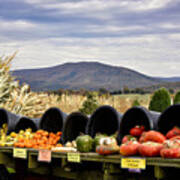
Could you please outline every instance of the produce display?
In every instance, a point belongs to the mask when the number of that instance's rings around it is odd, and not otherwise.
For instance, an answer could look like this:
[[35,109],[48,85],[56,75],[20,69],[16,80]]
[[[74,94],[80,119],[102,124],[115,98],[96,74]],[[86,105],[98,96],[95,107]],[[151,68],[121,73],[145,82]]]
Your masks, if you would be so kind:
[[85,153],[90,152],[95,152],[101,155],[106,155],[117,154],[119,153],[124,156],[134,156],[136,155],[146,157],[153,157],[160,156],[164,158],[180,158],[180,129],[176,126],[171,129],[164,135],[158,131],[152,130],[146,131],[144,126],[137,125],[129,130],[129,134],[124,136],[119,147],[116,137],[118,135],[116,134],[109,136],[105,134],[96,134],[94,139],[88,135],[81,135],[77,137],[74,141],[67,143],[63,145],[58,142],[61,138],[62,132],[52,133],[41,129],[34,132],[29,128],[25,130],[21,130],[17,133],[12,131],[8,136],[7,133],[7,124],[3,124],[0,130],[0,146],[3,147],[7,146],[23,148],[43,149],[47,149],[56,152],[81,152]]
[[1,129],[0,130],[0,146],[4,147],[7,146],[13,146],[13,145],[15,141],[14,135],[13,134],[9,135],[7,135],[7,124],[3,124]]
[[18,137],[16,142],[14,143],[14,147],[19,147],[24,148],[24,147],[28,148],[41,149],[49,149],[49,150],[54,147],[59,147],[63,146],[57,142],[60,140],[62,133],[63,132],[57,132],[56,134],[51,132],[51,133],[48,132],[43,130],[39,130],[34,133],[31,132],[31,129],[27,129],[26,131],[22,131],[22,130],[19,132],[21,136],[16,135]]
[[129,135],[124,136],[122,140],[122,144],[120,146],[120,154],[124,156],[140,155],[142,156],[149,157],[153,157],[160,156],[164,158],[180,158],[180,129],[176,126],[169,130],[165,136],[161,133],[157,131],[152,130],[146,131],[145,130],[143,126],[136,126],[129,130]]
[[145,130],[144,126],[136,126],[132,128],[131,128],[129,132],[130,135],[123,136],[122,143],[120,146],[120,154],[125,155],[123,156],[139,155],[147,157],[151,157],[160,156],[160,152],[163,148],[163,143],[165,142],[166,138],[164,135],[159,132],[153,130],[145,131]]

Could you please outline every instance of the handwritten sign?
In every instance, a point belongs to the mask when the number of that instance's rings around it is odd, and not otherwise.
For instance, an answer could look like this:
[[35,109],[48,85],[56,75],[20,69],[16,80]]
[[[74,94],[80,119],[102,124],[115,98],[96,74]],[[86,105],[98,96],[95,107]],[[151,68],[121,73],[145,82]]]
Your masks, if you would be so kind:
[[122,158],[121,161],[121,168],[136,169],[146,169],[146,161],[145,159],[137,158]]
[[73,162],[80,163],[80,154],[78,153],[69,153],[71,152],[67,153],[67,159],[69,162]]
[[14,148],[13,151],[13,157],[18,158],[26,159],[27,157],[27,150],[23,148]]
[[51,151],[49,150],[45,150],[41,149],[43,150],[39,150],[38,157],[38,161],[47,162],[51,162]]

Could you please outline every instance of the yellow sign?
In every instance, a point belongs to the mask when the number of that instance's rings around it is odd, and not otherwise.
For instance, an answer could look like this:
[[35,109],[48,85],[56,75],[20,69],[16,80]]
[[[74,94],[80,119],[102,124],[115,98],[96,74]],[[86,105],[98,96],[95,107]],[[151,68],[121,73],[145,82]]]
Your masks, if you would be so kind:
[[80,163],[80,154],[78,153],[67,153],[67,160],[70,162],[75,162]]
[[17,158],[21,158],[26,159],[27,157],[27,150],[22,148],[14,148],[13,151],[13,157]]
[[121,168],[136,169],[145,169],[146,167],[146,160],[145,159],[137,158],[122,158],[121,161]]

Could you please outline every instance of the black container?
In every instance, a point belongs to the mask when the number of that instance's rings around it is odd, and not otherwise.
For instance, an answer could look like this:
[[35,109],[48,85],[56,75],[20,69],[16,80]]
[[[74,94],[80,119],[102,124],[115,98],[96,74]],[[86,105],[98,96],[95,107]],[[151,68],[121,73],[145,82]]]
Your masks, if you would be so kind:
[[45,112],[40,120],[39,128],[45,130],[49,132],[53,132],[55,133],[59,131],[62,131],[63,126],[67,115],[58,108],[54,107],[50,108],[46,111]]
[[163,112],[162,113],[159,118],[158,121],[157,128],[158,126],[158,131],[159,131],[164,134],[165,134],[175,126],[176,126],[180,127],[180,104],[175,104],[177,105],[173,105],[169,107]]
[[21,116],[19,116],[8,111],[6,109],[0,108],[0,129],[4,123],[7,123],[8,129],[7,133],[9,133],[14,130],[15,126],[15,125],[18,121],[20,117]]
[[129,134],[130,129],[137,125],[143,125],[145,128],[145,130],[157,130],[157,122],[158,118],[160,115],[160,113],[152,111],[148,111],[146,108],[139,106],[135,107],[133,107],[127,110],[123,116],[121,120],[120,127],[119,136],[118,134],[118,139],[121,143],[121,141],[124,136]]
[[38,127],[36,123],[37,119],[31,119],[27,117],[21,117],[16,123],[14,129],[14,131],[18,133],[20,130],[25,130],[29,128],[31,128],[33,132],[37,131]]
[[7,133],[9,134],[9,133],[13,131],[18,132],[20,130],[24,130],[28,128],[32,128],[33,131],[36,131],[38,129],[38,125],[39,121],[38,119],[33,119],[26,117],[14,114],[10,112],[5,109],[1,108],[0,111],[0,129],[4,123],[7,123],[8,129]]
[[102,106],[97,109],[96,110],[92,115],[90,118],[89,122],[87,126],[87,130],[86,131],[90,136],[95,137],[96,134],[99,133],[110,135],[115,134],[119,129],[119,127],[122,115],[116,111],[113,107],[104,105],[106,106]]
[[80,112],[74,112],[69,115],[68,115],[64,124],[62,136],[62,140],[64,144],[68,141],[72,141],[76,139],[76,137],[80,135],[81,133],[85,134],[86,126],[88,122],[89,118],[87,116]]

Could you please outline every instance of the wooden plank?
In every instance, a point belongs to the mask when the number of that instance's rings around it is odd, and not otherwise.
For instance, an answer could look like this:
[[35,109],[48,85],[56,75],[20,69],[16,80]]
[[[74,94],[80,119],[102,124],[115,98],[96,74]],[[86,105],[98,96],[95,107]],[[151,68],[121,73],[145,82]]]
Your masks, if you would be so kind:
[[[124,156],[119,155],[115,155],[103,156],[99,155],[96,153],[80,153],[80,157],[82,161],[100,162],[105,163],[109,163],[120,164],[121,162],[121,158]],[[169,167],[173,167],[180,168],[180,159],[167,159],[159,157],[155,157],[153,158],[146,158],[146,164],[149,166],[154,166]],[[7,156],[6,155],[9,154],[9,155],[12,154],[13,147],[0,147],[1,158],[0,159],[1,163],[6,163],[12,161],[14,160],[12,159]],[[52,158],[65,159],[67,159],[67,153],[61,153],[53,152],[52,154]],[[32,149],[28,149],[28,152],[33,156],[37,156],[38,154],[38,150]],[[38,166],[29,162],[29,167],[34,166]],[[29,160],[34,162],[32,163],[35,163],[36,160],[31,159]],[[2,153],[6,154],[5,156]],[[139,158],[141,158],[140,155]],[[6,158],[6,156],[7,157],[7,161]],[[137,155],[136,157],[138,157]]]
[[[121,162],[121,158],[124,156],[118,155],[103,156],[96,154],[98,153],[80,153],[81,160],[84,161],[100,162],[105,163],[111,163],[120,164]],[[171,167],[175,167],[180,168],[180,159],[166,159],[158,157],[153,157],[155,158],[146,158],[146,164],[150,166],[154,166]],[[54,153],[53,151],[52,156],[52,158],[67,158],[67,153]],[[30,151],[30,154],[37,156],[38,152],[36,151]],[[135,156],[136,158],[139,156]],[[140,155],[139,158],[141,158]]]
[[0,152],[0,164],[3,164],[7,166],[5,167],[15,168],[15,160],[12,156],[12,154],[7,153],[9,154],[2,152]]

